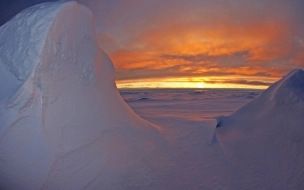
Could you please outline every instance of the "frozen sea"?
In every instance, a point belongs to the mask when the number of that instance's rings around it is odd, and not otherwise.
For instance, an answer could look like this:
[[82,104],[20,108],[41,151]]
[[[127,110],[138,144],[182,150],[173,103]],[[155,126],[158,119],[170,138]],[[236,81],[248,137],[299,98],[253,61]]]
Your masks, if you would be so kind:
[[228,115],[244,105],[261,93],[261,90],[252,90],[248,89],[244,90],[236,89],[143,89],[141,90],[120,90],[120,94],[129,106],[141,117],[155,124],[165,127],[175,125],[185,125],[189,124],[194,125],[199,125],[200,122],[207,122],[221,115]]

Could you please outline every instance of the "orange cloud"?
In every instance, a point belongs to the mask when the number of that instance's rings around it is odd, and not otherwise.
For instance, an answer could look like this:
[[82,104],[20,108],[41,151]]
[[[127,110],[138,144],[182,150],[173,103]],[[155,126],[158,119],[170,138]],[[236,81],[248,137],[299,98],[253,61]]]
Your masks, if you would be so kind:
[[[296,2],[291,3],[272,1],[246,1],[234,3],[234,0],[228,1],[205,1],[189,2],[178,0],[173,4],[168,1],[141,1],[134,0],[127,3],[113,3],[114,10],[112,14],[117,16],[112,20],[115,25],[114,29],[100,32],[100,44],[109,54],[114,63],[117,70],[117,83],[128,80],[146,80],[146,84],[154,80],[161,81],[162,78],[199,77],[226,77],[222,80],[212,80],[225,85],[229,80],[231,84],[242,83],[249,85],[268,84],[293,68],[304,68],[304,37],[300,31],[304,29],[299,29],[302,18]],[[135,8],[140,1],[141,9]],[[107,22],[107,26],[111,26],[111,22]],[[243,78],[236,80],[239,75]],[[112,34],[107,36],[107,32]]]

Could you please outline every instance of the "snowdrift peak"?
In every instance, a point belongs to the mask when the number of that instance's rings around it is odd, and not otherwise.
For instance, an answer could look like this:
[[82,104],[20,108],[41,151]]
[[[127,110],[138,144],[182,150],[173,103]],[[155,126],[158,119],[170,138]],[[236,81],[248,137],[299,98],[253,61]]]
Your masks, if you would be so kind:
[[300,69],[295,69],[290,72],[272,85],[258,96],[250,102],[234,112],[229,116],[220,116],[216,118],[217,122],[217,127],[227,126],[234,122],[232,120],[238,121],[242,118],[252,118],[259,117],[264,115],[271,114],[280,110],[283,112],[287,110],[293,110],[294,112],[298,112],[303,109],[304,103],[304,71]]
[[18,14],[2,26],[0,28],[0,46],[1,52],[0,61],[0,65],[4,66],[10,74],[14,75],[18,81],[25,81],[32,72],[35,66],[39,63],[47,37],[53,24],[61,10],[66,9],[68,14],[77,12],[77,9],[83,9],[86,11],[81,10],[83,15],[85,11],[91,18],[92,14],[88,8],[73,1],[64,2],[63,0],[58,2],[50,2],[39,4],[24,10]]
[[295,69],[288,74],[286,75],[280,80],[274,84],[265,91],[265,94],[270,94],[270,100],[273,100],[280,104],[284,103],[288,103],[288,104],[293,102],[304,101],[304,71],[300,69]]
[[[50,2],[36,5],[22,11],[2,26],[0,28],[0,50],[1,48],[0,57],[0,101],[7,96],[11,96],[8,94],[13,94],[33,73],[37,65],[43,62],[42,58],[44,54],[48,53],[45,46],[47,45],[48,38],[62,28],[66,28],[55,23],[58,22],[58,17],[65,18],[62,14],[71,15],[79,14],[79,10],[81,9],[81,14],[86,15],[91,18],[92,14],[90,10],[74,1],[65,2],[60,1],[58,2]],[[59,43],[54,45],[53,49],[57,49],[61,44]],[[69,24],[74,25],[78,23],[74,21]],[[8,85],[8,81],[11,83]]]
[[33,69],[34,66],[38,63],[43,47],[44,42],[50,27],[59,10],[65,3],[61,2],[52,3],[40,4],[27,9],[18,14],[6,23],[0,28],[0,37],[1,35],[0,43],[1,53],[0,60],[0,64],[3,64],[11,74],[13,74],[18,80],[23,81],[27,78]]
[[289,74],[285,75],[282,79],[282,86],[289,88],[304,88],[304,71],[301,69],[296,69],[292,71]]

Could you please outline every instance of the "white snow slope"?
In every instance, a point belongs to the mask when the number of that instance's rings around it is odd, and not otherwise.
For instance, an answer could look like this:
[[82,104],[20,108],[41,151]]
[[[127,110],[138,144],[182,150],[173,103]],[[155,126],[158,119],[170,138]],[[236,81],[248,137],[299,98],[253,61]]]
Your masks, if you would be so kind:
[[46,3],[32,7],[20,13],[0,28],[0,166],[0,189],[97,189],[119,189],[123,185],[132,189],[138,186],[144,187],[149,185],[158,171],[162,169],[161,164],[165,162],[163,157],[157,157],[158,154],[165,155],[167,144],[159,133],[159,128],[140,118],[123,101],[116,88],[114,80],[114,67],[107,55],[98,47],[94,31],[92,27],[92,14],[87,8],[75,2],[57,2],[55,3]]
[[293,71],[271,86],[252,101],[227,117],[219,117],[216,132],[217,139],[224,152],[235,168],[234,174],[239,181],[237,188],[242,189],[304,189],[304,91],[304,71],[299,69]]

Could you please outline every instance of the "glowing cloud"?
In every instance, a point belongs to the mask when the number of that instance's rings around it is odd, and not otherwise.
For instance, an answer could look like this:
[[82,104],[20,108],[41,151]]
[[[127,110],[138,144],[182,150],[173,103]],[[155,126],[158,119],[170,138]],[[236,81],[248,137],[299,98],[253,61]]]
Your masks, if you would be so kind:
[[[168,0],[162,1],[135,0],[125,1],[93,1],[81,1],[91,7],[96,18],[95,23],[98,33],[100,45],[109,54],[115,65],[117,72],[117,81],[118,87],[125,88],[130,87],[198,87],[202,86],[207,87],[257,88],[265,88],[289,70],[296,68],[304,68],[304,26],[304,13],[299,7],[303,7],[304,3],[299,1],[286,2],[270,0],[246,1],[227,0],[207,1],[195,1],[177,0],[173,2]],[[180,83],[181,78],[211,78],[221,77],[221,80],[204,81],[198,84],[191,80]]]

